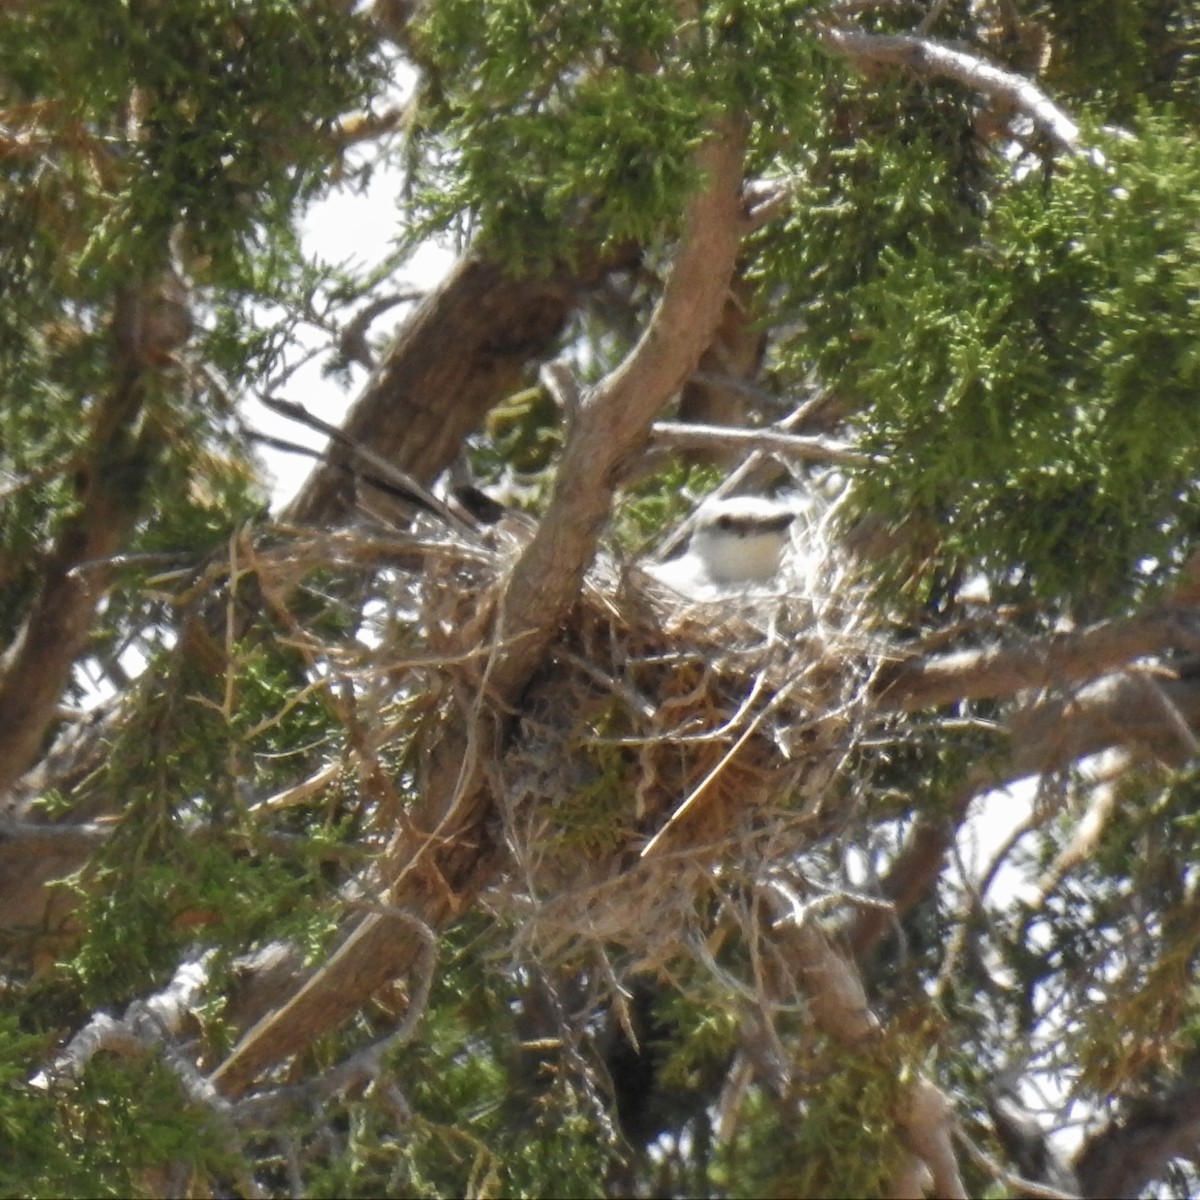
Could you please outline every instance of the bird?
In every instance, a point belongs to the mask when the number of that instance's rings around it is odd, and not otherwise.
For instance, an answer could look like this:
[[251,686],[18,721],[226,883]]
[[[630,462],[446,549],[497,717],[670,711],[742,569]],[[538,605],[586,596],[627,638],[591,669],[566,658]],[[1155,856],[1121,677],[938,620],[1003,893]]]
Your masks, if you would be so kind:
[[775,500],[752,496],[734,496],[705,501],[695,513],[694,526],[686,551],[679,557],[659,563],[647,563],[644,568],[650,577],[690,600],[718,599],[745,591],[768,589],[779,582],[797,512]]

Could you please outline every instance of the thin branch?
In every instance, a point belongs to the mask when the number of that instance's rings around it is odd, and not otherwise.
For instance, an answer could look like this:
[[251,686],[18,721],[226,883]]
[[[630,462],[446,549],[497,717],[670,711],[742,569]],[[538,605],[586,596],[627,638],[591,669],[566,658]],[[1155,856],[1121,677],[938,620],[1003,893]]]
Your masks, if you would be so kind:
[[352,114],[343,117],[328,138],[330,149],[334,151],[344,151],[356,145],[404,130],[410,125],[417,106],[415,98],[403,104],[389,106],[380,112],[364,112]]
[[877,459],[845,444],[821,438],[784,433],[773,429],[751,429],[658,420],[652,427],[652,436],[656,443],[673,448],[709,447],[715,445],[746,450],[758,450],[787,459],[837,463],[856,466],[869,465]]
[[918,36],[926,36],[948,6],[949,0],[933,0],[929,10],[916,27],[915,32]]
[[[1153,756],[1171,764],[1187,760],[1195,741],[1189,729],[1200,720],[1200,690],[1193,679],[1156,681],[1156,703],[1146,704],[1145,680],[1136,673],[1106,674],[1143,656],[1177,647],[1194,648],[1197,636],[1195,615],[1179,610],[1165,610],[1148,616],[1104,623],[1075,634],[1060,635],[1023,647],[958,654],[900,668],[916,686],[911,691],[885,684],[880,701],[885,708],[907,710],[969,698],[1008,695],[1027,688],[1055,688],[1092,680],[1073,694],[1041,700],[1017,712],[1009,727],[1010,759],[994,771],[979,770],[944,811],[920,815],[885,878],[881,893],[896,907],[893,921],[917,904],[939,878],[946,856],[974,796],[1026,776],[1046,773],[1113,746],[1122,747],[1142,758]],[[868,954],[892,923],[879,911],[859,912],[847,930],[847,940],[856,958]]]
[[785,213],[791,207],[795,194],[796,180],[792,178],[766,180],[754,185],[748,185],[744,192],[745,199],[747,206],[748,232],[757,231]]
[[375,357],[366,338],[371,325],[379,316],[400,304],[419,300],[426,294],[420,289],[406,289],[399,292],[387,294],[376,298],[367,304],[342,328],[337,340],[338,352],[345,360],[356,362],[370,372],[376,366]]
[[868,64],[904,67],[923,77],[941,77],[953,79],[997,102],[1004,103],[1025,114],[1063,150],[1073,152],[1080,150],[1080,128],[1069,116],[1055,105],[1036,84],[1024,77],[991,64],[978,57],[922,37],[906,35],[885,35],[841,28],[826,28],[818,31],[818,38],[826,48],[848,59],[857,66]]
[[[771,455],[766,450],[754,449],[740,466],[733,470],[711,494],[711,498],[715,499],[734,494],[744,481],[755,473]],[[829,399],[829,393],[824,388],[804,400],[790,413],[770,427],[768,431],[787,435],[794,429],[802,426],[807,419]],[[694,531],[698,513],[694,512],[687,518],[678,524],[655,549],[649,557],[655,561],[663,561],[671,556],[674,551],[684,544]],[[754,386],[739,380],[736,386],[746,388]]]
[[370,468],[374,475],[371,481],[375,485],[396,492],[419,507],[440,517],[453,529],[470,540],[475,539],[475,530],[447,505],[416,479],[365,444],[347,434],[341,429],[310,413],[298,403],[266,395],[259,395],[260,402],[273,411],[323,434]]
[[[862,981],[854,964],[835,949],[830,938],[787,887],[777,884],[764,891],[770,909],[776,916],[773,928],[789,962],[796,965],[794,980],[807,996],[809,1012],[818,1028],[834,1042],[849,1049],[861,1049],[880,1033],[881,1025],[870,1008]],[[959,1173],[951,1139],[953,1127],[952,1106],[942,1090],[919,1075],[905,1090],[905,1105],[895,1118],[898,1131],[913,1154],[930,1171],[935,1195],[965,1200],[967,1193]]]
[[959,1127],[955,1131],[957,1138],[967,1151],[969,1158],[986,1171],[1011,1194],[1027,1197],[1031,1200],[1079,1200],[1079,1194],[1028,1179],[1009,1170],[989,1155]]

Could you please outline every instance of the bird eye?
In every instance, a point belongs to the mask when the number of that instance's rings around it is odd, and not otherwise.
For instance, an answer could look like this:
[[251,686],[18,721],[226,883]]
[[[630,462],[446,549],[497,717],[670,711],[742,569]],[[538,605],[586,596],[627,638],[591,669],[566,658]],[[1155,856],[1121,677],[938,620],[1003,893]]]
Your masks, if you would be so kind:
[[720,515],[716,521],[716,527],[724,531],[730,530],[734,528],[734,522],[731,516],[727,515]]

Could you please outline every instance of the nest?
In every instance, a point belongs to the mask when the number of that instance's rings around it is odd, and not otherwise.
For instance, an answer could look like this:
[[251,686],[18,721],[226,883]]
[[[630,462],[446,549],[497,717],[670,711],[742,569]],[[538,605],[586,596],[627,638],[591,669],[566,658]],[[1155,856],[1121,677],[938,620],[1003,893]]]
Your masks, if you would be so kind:
[[[512,924],[521,947],[546,962],[617,944],[642,967],[666,961],[685,937],[702,936],[697,914],[713,911],[772,864],[795,863],[804,850],[838,833],[848,814],[846,768],[869,723],[869,682],[884,657],[864,589],[819,522],[811,521],[800,532],[779,588],[690,602],[630,565],[600,556],[546,666],[528,689],[510,737],[488,769],[495,802],[492,835],[508,852],[508,868],[486,898],[495,913]],[[491,577],[475,577],[473,620],[463,611],[463,591],[439,585],[426,589],[424,611],[427,628],[455,632],[440,649],[459,661],[477,640],[503,580],[503,552]],[[469,695],[479,675],[473,670],[460,674],[460,694]]]
[[[762,877],[837,834],[852,807],[847,766],[870,725],[869,682],[885,655],[864,590],[819,523],[811,520],[799,535],[780,589],[690,603],[632,566],[601,555],[547,663],[527,690],[503,746],[485,765],[492,799],[489,835],[506,860],[484,902],[514,930],[515,948],[550,963],[601,947],[623,947],[638,966],[665,962],[685,939],[704,941],[712,931],[711,914]],[[325,565],[355,566],[362,591],[352,603],[369,617],[352,642],[321,645],[324,658],[355,680],[360,724],[374,724],[372,754],[414,738],[429,745],[444,721],[462,721],[478,703],[494,613],[509,566],[527,535],[500,529],[483,545],[469,545],[438,528],[415,536],[357,530],[279,547],[256,565],[267,591],[292,587],[319,557]]]

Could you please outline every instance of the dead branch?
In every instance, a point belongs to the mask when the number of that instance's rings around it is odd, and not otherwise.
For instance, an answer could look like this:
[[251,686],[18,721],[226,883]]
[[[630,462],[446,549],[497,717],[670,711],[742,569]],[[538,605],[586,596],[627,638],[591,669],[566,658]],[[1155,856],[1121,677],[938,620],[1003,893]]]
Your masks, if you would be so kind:
[[829,462],[860,466],[869,464],[872,460],[870,456],[845,444],[826,439],[785,433],[770,429],[751,429],[679,422],[661,421],[654,423],[652,431],[655,443],[674,448],[704,448],[721,447],[740,451],[759,450],[791,460]]
[[276,1124],[283,1116],[299,1107],[312,1105],[349,1088],[379,1084],[385,1073],[384,1056],[410,1040],[425,1013],[433,981],[437,952],[437,937],[428,926],[405,911],[389,907],[377,914],[396,919],[416,936],[420,947],[413,963],[413,973],[416,978],[407,1009],[401,1022],[384,1037],[356,1052],[345,1061],[325,1071],[316,1079],[299,1085],[287,1085],[245,1098],[233,1107],[234,1119],[241,1127],[254,1128]]
[[35,1077],[33,1084],[41,1088],[61,1087],[79,1079],[93,1057],[102,1052],[138,1057],[151,1053],[161,1054],[177,1075],[190,1097],[219,1113],[227,1110],[228,1106],[199,1074],[187,1056],[179,1052],[174,1044],[190,1022],[194,1022],[194,1012],[208,979],[207,962],[182,963],[166,988],[148,1000],[132,1002],[120,1020],[103,1013],[98,1014],[74,1036],[50,1068]]
[[1067,764],[1112,747],[1126,749],[1135,761],[1153,760],[1177,767],[1188,760],[1191,740],[1181,741],[1178,726],[1181,720],[1192,729],[1200,728],[1200,682],[1189,667],[1179,678],[1155,680],[1157,689],[1172,712],[1167,719],[1162,703],[1149,702],[1144,680],[1135,672],[1113,673],[1090,683],[1072,694],[1049,695],[1017,711],[1010,724],[1011,758],[1005,768],[1003,782],[1056,770]]
[[972,800],[983,791],[1003,785],[998,778],[981,771],[963,785],[951,802],[941,804],[935,813],[923,813],[918,817],[880,885],[880,894],[886,905],[857,908],[841,933],[845,943],[856,961],[864,958],[901,917],[922,899],[940,878],[948,851],[952,846]]
[[338,353],[348,362],[353,361],[371,371],[375,366],[375,356],[368,342],[368,333],[371,325],[379,316],[400,304],[418,300],[424,295],[423,291],[415,289],[405,289],[398,292],[386,294],[369,302],[342,328],[338,337]]
[[1018,1195],[1033,1200],[1079,1200],[1078,1190],[1074,1188],[1068,1190],[1062,1187],[1040,1182],[1010,1171],[985,1151],[961,1129],[956,1130],[959,1142],[966,1148],[969,1157],[995,1180],[1008,1189],[1009,1194]]
[[826,48],[848,59],[856,66],[875,65],[906,68],[923,78],[951,78],[999,103],[1004,104],[1026,115],[1064,151],[1079,151],[1080,128],[1074,121],[1060,109],[1030,80],[989,63],[978,57],[920,36],[875,34],[846,28],[825,28],[818,31],[818,38]]

